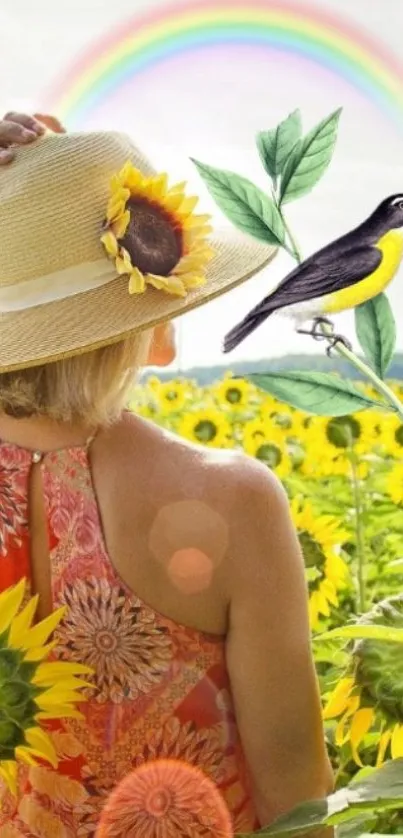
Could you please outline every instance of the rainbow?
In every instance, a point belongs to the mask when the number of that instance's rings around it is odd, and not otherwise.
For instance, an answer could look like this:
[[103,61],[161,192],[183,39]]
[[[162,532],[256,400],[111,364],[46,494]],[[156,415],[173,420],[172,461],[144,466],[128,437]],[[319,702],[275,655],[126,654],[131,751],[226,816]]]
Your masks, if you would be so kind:
[[295,0],[198,0],[191,2],[163,6],[144,16],[136,16],[126,22],[87,52],[51,91],[46,103],[67,122],[70,128],[79,126],[86,116],[126,81],[153,66],[165,62],[173,55],[219,45],[255,45],[272,50],[280,50],[298,55],[302,62],[308,60],[342,78],[371,101],[403,130],[403,67],[384,47],[346,20]]

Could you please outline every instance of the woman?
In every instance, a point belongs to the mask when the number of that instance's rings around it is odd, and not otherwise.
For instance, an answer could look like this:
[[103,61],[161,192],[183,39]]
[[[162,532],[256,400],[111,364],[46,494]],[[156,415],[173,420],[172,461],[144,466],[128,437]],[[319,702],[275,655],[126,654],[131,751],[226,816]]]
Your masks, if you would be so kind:
[[9,114],[0,126],[0,356],[0,590],[27,575],[31,591],[39,594],[38,620],[63,603],[68,609],[57,634],[56,655],[94,667],[92,686],[82,707],[85,721],[63,720],[52,735],[61,755],[58,769],[21,767],[17,800],[2,789],[1,836],[57,835],[71,837],[92,835],[105,798],[119,780],[144,761],[170,756],[198,765],[216,782],[231,812],[235,830],[242,833],[268,823],[300,802],[324,796],[332,786],[331,774],[325,750],[318,690],[311,653],[303,563],[283,489],[265,466],[239,453],[210,451],[189,444],[124,410],[135,372],[148,360],[153,336],[172,353],[171,318],[227,290],[258,271],[273,257],[272,249],[248,239],[219,240],[193,212],[193,202],[182,199],[180,188],[167,193],[164,177],[151,180],[152,168],[128,139],[116,134],[44,134],[43,123],[26,116]]

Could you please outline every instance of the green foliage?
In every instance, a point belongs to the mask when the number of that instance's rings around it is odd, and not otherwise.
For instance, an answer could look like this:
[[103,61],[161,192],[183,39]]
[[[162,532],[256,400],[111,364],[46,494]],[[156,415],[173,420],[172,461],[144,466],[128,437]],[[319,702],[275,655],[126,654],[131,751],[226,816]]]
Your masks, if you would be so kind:
[[396,340],[396,325],[390,304],[385,294],[381,294],[359,306],[355,310],[356,331],[359,342],[369,363],[379,377],[383,380],[389,368],[395,350]]
[[292,151],[284,168],[280,192],[280,202],[284,204],[301,197],[310,192],[322,177],[331,162],[337,138],[338,125],[341,113],[341,108],[314,127],[304,138],[299,141]]
[[[356,834],[360,835],[363,816],[367,817],[373,814],[377,815],[383,812],[402,808],[403,802],[403,759],[387,762],[381,768],[371,771],[368,775],[351,782],[344,788],[324,799],[301,804],[291,812],[278,819],[269,828],[265,828],[253,834],[272,836],[289,836],[301,834],[321,829],[326,826],[338,826],[350,822],[354,827],[354,821],[358,822],[359,830]],[[251,838],[250,834],[242,838]]]
[[262,163],[266,171],[273,180],[274,188],[277,184],[277,177],[281,175],[286,164],[289,156],[295,147],[302,134],[302,124],[300,111],[297,109],[292,113],[274,129],[267,131],[260,132],[257,137],[257,145]]
[[285,233],[284,224],[278,209],[272,199],[250,181],[232,172],[214,168],[195,160],[193,160],[209,191],[222,211],[233,224],[243,232],[248,234],[261,241],[277,246],[283,246],[285,242]]
[[367,396],[350,382],[339,379],[329,373],[297,371],[266,374],[252,374],[249,378],[254,382],[256,386],[298,409],[321,416],[341,416],[370,407],[377,407],[381,406],[379,402]]

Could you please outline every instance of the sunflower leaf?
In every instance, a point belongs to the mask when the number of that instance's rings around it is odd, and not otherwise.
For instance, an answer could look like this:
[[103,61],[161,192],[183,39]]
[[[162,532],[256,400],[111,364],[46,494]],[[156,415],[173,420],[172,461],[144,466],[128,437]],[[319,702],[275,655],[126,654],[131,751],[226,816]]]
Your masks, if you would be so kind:
[[284,372],[271,372],[263,374],[251,374],[247,377],[258,387],[294,407],[313,414],[325,416],[343,416],[359,410],[375,407],[385,407],[380,403],[361,392],[352,382],[341,379],[330,373],[302,371],[286,371]]
[[[320,829],[326,826],[334,826],[362,819],[364,813],[379,813],[402,808],[403,800],[403,759],[398,759],[385,763],[382,767],[375,769],[367,776],[351,782],[347,787],[343,788],[326,798],[302,803],[289,812],[279,818],[268,827],[262,829],[254,834],[264,836],[296,835]],[[251,838],[251,835],[241,837]]]
[[275,186],[277,177],[281,174],[289,156],[300,138],[302,133],[302,126],[300,110],[298,109],[292,113],[273,130],[259,132],[256,139],[258,149],[262,163],[266,171],[273,180]]
[[217,169],[192,159],[213,198],[222,212],[236,227],[253,237],[272,245],[284,246],[286,237],[284,224],[279,211],[272,199],[250,181],[230,171]]
[[365,639],[397,643],[403,643],[403,629],[396,628],[392,628],[388,626],[380,625],[373,625],[357,624],[334,629],[319,636],[318,639],[326,640],[339,639]]
[[374,298],[355,308],[355,320],[357,337],[367,359],[371,366],[380,378],[384,379],[394,354],[396,343],[396,322],[389,301],[385,294],[381,293]]
[[340,108],[322,121],[316,126],[303,138],[298,141],[290,155],[283,171],[280,194],[280,203],[286,203],[296,199],[310,192],[319,181],[328,167],[331,161],[337,138],[338,125],[342,109]]

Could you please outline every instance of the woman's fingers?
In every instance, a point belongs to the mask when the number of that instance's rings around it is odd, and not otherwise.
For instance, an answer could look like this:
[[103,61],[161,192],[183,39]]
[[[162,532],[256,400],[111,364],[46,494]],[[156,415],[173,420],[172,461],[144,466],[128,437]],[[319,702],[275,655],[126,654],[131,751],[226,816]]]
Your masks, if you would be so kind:
[[7,122],[15,123],[28,130],[32,132],[36,135],[40,135],[44,133],[44,127],[38,119],[33,116],[22,113],[16,112],[9,112],[4,116],[3,120]]
[[14,159],[15,153],[13,149],[1,149],[0,147],[0,166],[3,165],[9,164]]
[[37,120],[49,129],[55,133],[65,133],[66,130],[59,120],[55,117],[50,115],[37,113],[35,116]]

